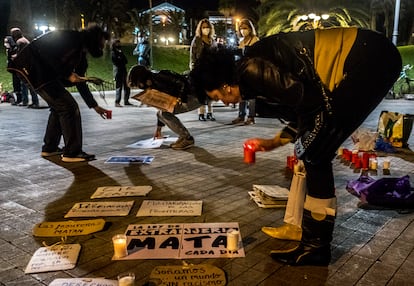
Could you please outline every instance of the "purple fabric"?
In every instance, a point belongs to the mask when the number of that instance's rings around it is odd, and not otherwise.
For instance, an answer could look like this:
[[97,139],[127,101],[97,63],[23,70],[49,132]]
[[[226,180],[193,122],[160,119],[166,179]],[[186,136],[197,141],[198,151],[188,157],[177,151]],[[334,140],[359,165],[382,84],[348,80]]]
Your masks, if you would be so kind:
[[376,205],[394,208],[414,208],[414,190],[410,184],[409,176],[407,175],[400,178],[383,178],[376,180],[368,176],[362,176],[356,180],[349,181],[346,188],[350,193],[360,198],[361,202]]

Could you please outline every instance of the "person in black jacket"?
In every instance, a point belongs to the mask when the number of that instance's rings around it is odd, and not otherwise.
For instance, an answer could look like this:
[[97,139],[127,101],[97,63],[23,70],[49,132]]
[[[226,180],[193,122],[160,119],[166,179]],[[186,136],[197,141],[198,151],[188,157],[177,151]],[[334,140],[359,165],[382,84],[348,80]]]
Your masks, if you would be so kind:
[[[41,154],[44,157],[61,154],[63,162],[80,162],[94,159],[94,155],[85,153],[82,149],[82,130],[80,113],[78,104],[65,87],[75,85],[89,108],[93,108],[103,119],[106,115],[106,110],[98,105],[89,89],[87,84],[88,80],[98,84],[102,83],[101,79],[84,77],[88,66],[86,55],[87,51],[92,57],[101,57],[103,53],[104,43],[110,36],[95,24],[86,29],[81,31],[62,30],[49,32],[35,39],[22,50],[14,59],[8,70],[15,72],[39,94],[50,106],[50,113]],[[62,135],[65,144],[63,151],[59,146]]]
[[112,45],[112,58],[114,78],[115,78],[116,89],[115,106],[118,107],[122,107],[120,103],[121,99],[122,89],[124,89],[124,105],[133,105],[129,101],[130,93],[130,89],[127,83],[127,70],[126,65],[128,61],[126,57],[121,48],[120,40],[115,40]]
[[193,86],[197,91],[202,103],[207,95],[212,100],[221,100],[225,103],[235,103],[243,99],[256,99],[256,112],[259,116],[279,118],[287,122],[287,126],[272,139],[255,138],[249,139],[244,143],[251,145],[255,151],[270,151],[289,142],[295,142],[295,153],[304,163],[306,171],[306,182],[308,191],[304,205],[302,225],[302,237],[300,243],[293,248],[282,250],[271,250],[271,256],[276,260],[292,265],[329,265],[331,258],[330,246],[336,213],[336,201],[332,161],[338,148],[366,118],[382,100],[398,77],[402,66],[400,54],[394,45],[382,35],[373,31],[354,28],[334,28],[301,32],[280,33],[263,39],[251,47],[240,61],[236,63],[233,55],[223,52],[206,54],[198,61],[190,75]]

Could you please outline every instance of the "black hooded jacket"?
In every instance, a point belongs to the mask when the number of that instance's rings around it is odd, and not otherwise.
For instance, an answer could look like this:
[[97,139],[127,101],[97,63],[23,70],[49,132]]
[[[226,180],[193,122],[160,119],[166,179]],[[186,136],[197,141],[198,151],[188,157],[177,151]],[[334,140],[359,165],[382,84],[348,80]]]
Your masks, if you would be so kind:
[[[91,39],[86,31],[67,31],[63,30],[50,32],[35,39],[20,52],[13,62],[13,69],[17,70],[22,77],[36,89],[40,89],[43,85],[55,80],[61,81],[66,86],[70,86],[75,85],[66,79],[74,72],[80,76],[85,76],[88,65],[86,55],[87,51],[93,50]],[[87,105],[91,108],[98,105],[85,82],[75,84],[77,88]]]

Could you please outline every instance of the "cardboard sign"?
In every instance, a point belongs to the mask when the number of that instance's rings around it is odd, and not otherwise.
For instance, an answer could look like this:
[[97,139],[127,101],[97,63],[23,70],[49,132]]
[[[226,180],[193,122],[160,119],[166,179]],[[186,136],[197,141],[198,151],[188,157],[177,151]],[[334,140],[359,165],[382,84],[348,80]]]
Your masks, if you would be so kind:
[[153,280],[161,282],[161,283],[156,285],[173,285],[178,286],[201,285],[218,285],[222,286],[226,285],[227,281],[226,277],[225,272],[221,269],[212,265],[206,264],[201,264],[197,265],[169,266],[158,266],[154,268],[150,275],[150,281]]
[[138,196],[145,196],[152,190],[152,186],[105,186],[103,187],[98,187],[95,192],[90,198],[92,199],[99,198],[119,197]]
[[27,266],[25,270],[26,274],[43,272],[64,270],[73,269],[76,265],[79,254],[81,248],[81,244],[61,244],[48,247],[42,247],[37,250],[32,257]]
[[241,236],[238,237],[238,250],[227,250],[227,233],[232,230],[240,231],[238,223],[234,222],[228,222],[226,223],[200,223],[178,224],[137,224],[129,225],[126,231],[128,256],[120,258],[120,260],[141,259],[180,259],[203,258],[227,258],[244,257],[245,255],[242,243]]
[[60,278],[52,281],[48,286],[99,286],[118,286],[118,281],[116,280],[111,280],[100,278],[68,278],[64,279]]
[[113,156],[104,162],[106,163],[125,164],[149,164],[153,161],[154,157],[152,156]]
[[141,92],[131,97],[142,102],[144,104],[172,113],[174,112],[174,109],[177,104],[180,103],[180,99],[176,97],[172,96],[168,94],[155,89],[147,88]]
[[172,201],[150,200],[144,200],[142,203],[140,208],[137,213],[137,217],[144,216],[200,216],[202,211],[202,201]]
[[33,235],[37,237],[49,237],[74,236],[85,235],[96,232],[100,231],[104,228],[105,220],[101,219],[97,219],[93,220],[72,221],[50,222],[43,222],[35,225],[33,229]]
[[135,201],[127,201],[125,202],[84,202],[76,203],[72,208],[65,216],[65,218],[72,217],[88,217],[111,216],[127,216]]

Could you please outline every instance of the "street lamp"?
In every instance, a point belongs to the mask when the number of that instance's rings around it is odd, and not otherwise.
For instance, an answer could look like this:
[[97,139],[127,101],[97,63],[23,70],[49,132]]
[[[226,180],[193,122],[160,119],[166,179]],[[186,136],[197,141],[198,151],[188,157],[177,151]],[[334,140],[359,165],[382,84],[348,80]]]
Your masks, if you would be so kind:
[[325,14],[318,15],[314,13],[310,13],[308,14],[299,16],[299,21],[305,21],[311,24],[312,28],[314,29],[319,28],[321,23],[319,22],[322,20],[320,19],[325,20],[329,19],[329,14]]

